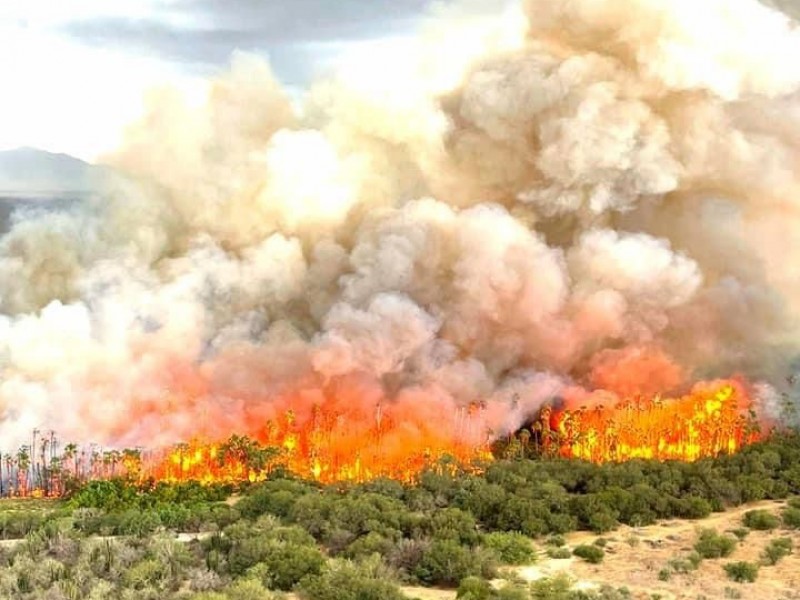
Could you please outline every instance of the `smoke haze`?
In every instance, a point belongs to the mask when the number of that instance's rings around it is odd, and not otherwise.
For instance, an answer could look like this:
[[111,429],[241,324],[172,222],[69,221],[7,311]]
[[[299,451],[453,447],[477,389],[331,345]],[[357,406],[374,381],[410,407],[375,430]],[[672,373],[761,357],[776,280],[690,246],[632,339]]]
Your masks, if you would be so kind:
[[425,428],[456,436],[451,416],[474,402],[483,402],[486,428],[496,435],[515,429],[547,401],[575,388],[611,395],[685,391],[698,379],[743,375],[764,401],[783,391],[797,352],[800,281],[800,28],[789,16],[753,0],[529,0],[495,17],[473,17],[456,6],[438,9],[414,43],[383,54],[350,57],[339,78],[314,85],[300,110],[291,103],[264,62],[248,55],[234,55],[229,74],[212,83],[206,105],[194,107],[170,90],[153,91],[147,117],[129,130],[125,145],[107,160],[126,180],[65,212],[19,218],[0,240],[0,438],[5,449],[24,440],[34,426],[56,428],[63,437],[112,444],[159,445],[193,437],[257,434],[267,420],[290,408],[303,420],[318,404],[368,419],[378,405],[406,426],[406,436]]

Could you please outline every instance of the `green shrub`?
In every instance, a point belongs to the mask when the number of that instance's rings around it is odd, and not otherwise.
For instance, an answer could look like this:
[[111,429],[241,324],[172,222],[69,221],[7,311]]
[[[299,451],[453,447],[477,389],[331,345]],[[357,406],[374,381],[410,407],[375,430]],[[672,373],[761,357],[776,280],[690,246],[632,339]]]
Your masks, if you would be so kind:
[[703,558],[710,559],[729,556],[734,550],[736,546],[736,540],[728,536],[720,535],[713,529],[703,529],[700,533],[697,541],[694,546],[695,551]]
[[770,565],[774,565],[783,558],[792,553],[793,543],[791,539],[786,537],[771,540],[764,550],[761,557],[764,564]]
[[572,554],[568,548],[564,547],[560,547],[558,548],[551,548],[547,550],[547,554],[549,558],[556,559],[568,559],[572,557]]
[[570,592],[572,585],[571,579],[566,574],[560,574],[553,577],[540,579],[533,582],[530,588],[532,600],[571,600],[573,597]]
[[486,580],[479,577],[471,576],[461,580],[458,588],[456,598],[464,600],[491,600],[493,593],[493,589],[490,583]]
[[378,560],[371,559],[361,563],[353,563],[349,561],[335,560],[328,563],[319,575],[315,575],[304,578],[296,589],[299,597],[303,600],[405,600],[405,597]]
[[387,555],[390,551],[393,545],[392,541],[378,533],[372,532],[364,536],[359,538],[347,546],[344,552],[344,556],[353,559],[367,557],[373,554]]
[[325,563],[325,558],[317,548],[308,546],[297,545],[284,542],[273,543],[262,561],[267,566],[270,577],[270,587],[285,591],[291,590],[300,580],[309,575],[318,575]]
[[422,582],[432,585],[456,585],[463,579],[470,576],[484,576],[494,570],[494,565],[489,563],[488,559],[473,549],[463,546],[452,540],[435,540],[423,554],[419,563],[415,568],[413,574]]
[[573,551],[573,555],[577,556],[590,563],[595,564],[602,562],[605,552],[599,547],[592,545],[578,545]]
[[739,583],[746,582],[754,582],[757,578],[759,569],[758,565],[743,561],[738,562],[729,563],[724,566],[724,570],[726,571],[728,578]]
[[747,527],[738,527],[729,531],[740,541],[742,541],[749,535],[750,531]]
[[255,579],[241,579],[234,582],[225,589],[225,594],[221,597],[227,600],[272,600],[277,598],[276,595],[267,590],[261,582]]
[[535,551],[529,538],[517,532],[506,533],[500,532],[494,532],[483,537],[483,544],[488,548],[496,552],[502,563],[509,565],[520,565],[529,563],[535,561]]
[[780,524],[780,519],[773,514],[765,510],[760,509],[746,512],[743,518],[744,525],[750,529],[764,531],[776,529]]
[[703,558],[697,552],[693,552],[684,557],[679,557],[671,559],[668,563],[668,566],[671,571],[675,573],[684,574],[697,570]]
[[530,600],[530,595],[527,589],[518,584],[510,583],[497,590],[495,590],[492,596],[492,600]]
[[607,538],[599,537],[592,543],[596,546],[601,548],[605,548],[607,546],[608,542]]
[[552,535],[547,539],[546,544],[550,546],[560,547],[565,546],[566,542],[565,538],[561,535]]
[[783,510],[782,515],[782,520],[784,526],[790,529],[800,529],[800,508],[789,506]]

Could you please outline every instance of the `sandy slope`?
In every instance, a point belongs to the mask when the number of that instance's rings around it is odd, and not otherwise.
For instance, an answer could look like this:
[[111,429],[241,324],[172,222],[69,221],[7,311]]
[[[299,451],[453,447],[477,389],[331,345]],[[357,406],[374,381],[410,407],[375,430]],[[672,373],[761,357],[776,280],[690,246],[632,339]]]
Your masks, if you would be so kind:
[[[655,597],[665,600],[705,600],[735,598],[763,600],[800,599],[800,532],[751,532],[729,558],[703,561],[698,571],[684,575],[674,574],[668,582],[659,581],[658,575],[670,559],[690,553],[699,529],[709,527],[722,532],[741,526],[741,518],[746,511],[761,508],[777,513],[785,502],[761,502],[713,515],[701,521],[670,520],[651,526],[638,528],[622,527],[607,535],[606,557],[601,565],[591,565],[579,559],[553,560],[542,551],[536,564],[504,569],[506,576],[516,576],[529,581],[565,572],[576,581],[577,587],[588,588],[608,584],[629,589],[634,599],[651,600]],[[728,562],[743,560],[757,562],[769,539],[783,536],[792,537],[797,552],[771,567],[761,567],[757,581],[752,584],[738,584],[728,580],[722,566]],[[454,600],[455,591],[405,588],[407,595],[425,600]],[[579,532],[564,536],[569,547],[594,542],[598,536],[587,532]]]
[[[642,528],[623,527],[604,537],[609,540],[604,561],[599,565],[591,565],[578,559],[554,560],[543,557],[536,565],[516,568],[511,571],[528,580],[566,572],[584,586],[595,586],[607,583],[616,586],[626,586],[636,598],[652,598],[652,594],[660,594],[661,600],[737,597],[737,591],[745,598],[755,598],[759,600],[800,599],[800,532],[751,532],[728,559],[704,560],[697,571],[685,575],[675,574],[666,582],[658,580],[658,575],[671,559],[691,552],[699,528],[712,527],[721,532],[741,526],[742,515],[749,510],[760,507],[776,513],[784,502],[763,502],[712,515],[701,521],[673,520]],[[743,560],[757,562],[769,539],[783,536],[792,537],[796,550],[794,554],[785,558],[775,566],[761,568],[757,581],[752,584],[737,584],[728,580],[722,566],[728,562]],[[583,543],[591,543],[598,537],[593,534],[582,532],[565,536],[570,547]]]

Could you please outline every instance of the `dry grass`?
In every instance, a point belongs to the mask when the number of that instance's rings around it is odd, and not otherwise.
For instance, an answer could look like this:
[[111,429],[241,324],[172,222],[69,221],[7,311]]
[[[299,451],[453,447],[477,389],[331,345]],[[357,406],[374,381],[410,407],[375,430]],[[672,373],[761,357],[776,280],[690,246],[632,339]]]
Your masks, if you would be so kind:
[[[777,514],[785,502],[761,502],[711,516],[701,521],[670,520],[653,526],[636,528],[624,527],[602,537],[608,540],[605,559],[600,565],[591,565],[578,559],[556,560],[550,559],[543,553],[536,565],[519,567],[506,570],[529,581],[566,572],[582,587],[597,587],[603,584],[629,588],[633,598],[650,600],[655,594],[663,600],[733,598],[738,597],[762,600],[800,599],[800,531],[776,530],[772,532],[751,531],[729,558],[702,561],[698,570],[685,574],[672,574],[668,582],[659,580],[659,573],[671,559],[690,553],[697,536],[697,531],[702,528],[715,528],[721,533],[740,527],[742,515],[749,510],[761,508]],[[757,581],[751,584],[738,584],[728,580],[722,565],[732,561],[759,562],[760,555],[771,538],[790,537],[794,541],[795,553],[786,557],[774,566],[762,566]],[[582,543],[591,543],[598,537],[585,531],[564,536],[570,548]]]

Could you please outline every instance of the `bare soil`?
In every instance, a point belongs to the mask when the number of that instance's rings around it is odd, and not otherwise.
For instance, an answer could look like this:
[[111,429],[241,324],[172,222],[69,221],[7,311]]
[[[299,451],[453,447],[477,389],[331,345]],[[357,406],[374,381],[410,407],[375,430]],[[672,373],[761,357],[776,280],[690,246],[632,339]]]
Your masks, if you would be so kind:
[[[659,572],[666,567],[671,559],[688,555],[692,550],[700,528],[715,528],[721,533],[742,527],[742,515],[749,510],[762,508],[777,515],[786,502],[759,502],[716,514],[700,521],[668,520],[651,526],[635,528],[624,526],[602,537],[607,540],[603,562],[595,566],[577,558],[553,559],[547,557],[543,544],[537,544],[540,551],[536,564],[501,569],[505,577],[532,581],[564,573],[574,580],[576,589],[598,588],[605,584],[618,588],[626,586],[635,600],[711,600],[731,598],[742,598],[760,600],[800,600],[800,531],[777,530],[770,532],[751,531],[730,557],[721,559],[703,560],[698,569],[687,574],[672,574],[668,582],[659,580]],[[746,561],[759,563],[761,554],[770,540],[779,537],[789,537],[794,541],[795,552],[779,561],[776,566],[761,566],[756,582],[739,584],[729,580],[723,568],[729,562]],[[455,600],[455,591],[407,587],[403,590],[410,596],[425,600]],[[569,550],[580,544],[593,544],[600,535],[584,532],[577,532],[564,536]],[[502,579],[494,584],[502,585]]]
[[[764,509],[776,514],[786,502],[761,502],[714,514],[700,521],[671,520],[646,527],[633,528],[624,526],[603,537],[609,541],[605,547],[606,556],[601,564],[592,565],[576,558],[562,560],[550,559],[543,552],[535,565],[505,569],[509,573],[530,581],[566,572],[581,587],[597,587],[606,584],[616,587],[627,587],[636,599],[652,599],[654,595],[662,600],[736,598],[754,598],[761,600],[800,599],[800,531],[777,530],[770,532],[751,531],[730,557],[703,561],[698,569],[687,574],[672,574],[669,581],[659,581],[659,573],[671,559],[687,555],[692,551],[699,530],[703,528],[715,528],[721,533],[742,527],[742,517],[745,512],[755,509]],[[761,554],[769,541],[779,537],[789,537],[794,541],[795,552],[779,561],[776,566],[761,566],[756,582],[740,584],[729,580],[723,568],[729,562],[746,561],[759,563]],[[579,532],[565,536],[568,547],[593,543],[599,536],[589,533]]]

